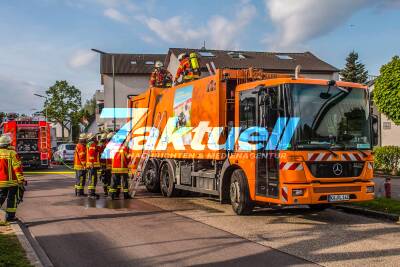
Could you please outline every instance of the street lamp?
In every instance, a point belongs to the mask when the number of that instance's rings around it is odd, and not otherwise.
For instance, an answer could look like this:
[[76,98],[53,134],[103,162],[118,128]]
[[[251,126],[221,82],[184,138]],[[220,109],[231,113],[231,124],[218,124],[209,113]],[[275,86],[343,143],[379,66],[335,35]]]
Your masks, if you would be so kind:
[[114,133],[116,130],[116,113],[115,108],[116,108],[115,89],[115,59],[114,54],[110,54],[100,50],[96,49],[90,49],[94,52],[98,53],[102,55],[110,55],[111,57],[112,71],[112,75],[113,93],[113,125]]
[[[41,98],[45,98],[46,101],[49,99],[45,96],[38,94],[34,93],[34,95]],[[45,109],[45,119],[47,123],[47,114],[48,116],[47,111],[47,106]]]

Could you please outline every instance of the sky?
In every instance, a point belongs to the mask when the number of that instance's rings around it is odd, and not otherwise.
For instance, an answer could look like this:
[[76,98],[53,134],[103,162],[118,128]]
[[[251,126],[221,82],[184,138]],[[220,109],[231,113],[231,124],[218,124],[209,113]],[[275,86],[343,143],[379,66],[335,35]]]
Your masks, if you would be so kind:
[[200,48],[205,40],[207,49],[216,49],[292,52],[310,51],[322,59],[338,68],[344,67],[346,56],[353,50],[359,53],[361,62],[365,64],[371,75],[378,75],[380,66],[386,63],[395,55],[400,55],[400,0],[217,0],[188,1],[144,0],[0,0],[0,111],[25,113],[30,114],[42,108],[43,103],[42,99],[35,97],[34,93],[44,94],[47,88],[59,80],[66,80],[80,89],[84,100],[93,96],[95,90],[101,89],[99,70],[99,56],[89,49],[94,48],[109,52],[122,53],[167,53],[168,48],[174,47]]

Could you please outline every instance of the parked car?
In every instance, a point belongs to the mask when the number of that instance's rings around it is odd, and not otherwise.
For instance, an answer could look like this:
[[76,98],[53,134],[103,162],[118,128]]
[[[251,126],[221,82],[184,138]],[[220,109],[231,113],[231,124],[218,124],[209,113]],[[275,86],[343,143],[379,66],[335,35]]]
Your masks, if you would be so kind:
[[56,151],[53,155],[54,161],[59,162],[73,162],[74,158],[75,144],[71,143],[66,143],[68,144],[63,144],[59,145]]

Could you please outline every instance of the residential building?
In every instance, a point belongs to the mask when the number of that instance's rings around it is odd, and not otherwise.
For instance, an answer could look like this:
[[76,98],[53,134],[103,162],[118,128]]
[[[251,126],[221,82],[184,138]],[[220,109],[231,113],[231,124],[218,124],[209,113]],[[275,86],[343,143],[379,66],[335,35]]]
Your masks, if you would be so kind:
[[[136,95],[141,93],[147,89],[149,82],[150,75],[154,68],[155,61],[160,61],[164,62],[165,58],[165,54],[101,54],[100,65],[101,83],[103,86],[103,90],[96,92],[97,109],[96,120],[99,128],[113,128],[113,120],[111,119],[100,120],[99,115],[103,107],[110,108],[114,107],[113,100],[113,88],[112,55],[114,56],[115,64],[115,108],[126,108],[127,104],[127,97],[130,95]],[[127,119],[116,119],[116,127],[119,128]]]
[[240,69],[253,67],[259,69],[276,73],[288,73],[293,74],[297,65],[301,65],[301,75],[306,77],[319,79],[338,80],[339,78],[339,70],[331,65],[321,60],[310,52],[298,53],[284,53],[266,52],[244,51],[220,50],[193,49],[185,48],[170,48],[167,55],[165,64],[170,72],[174,75],[179,65],[178,56],[182,53],[187,53],[196,52],[200,57],[200,63],[203,77],[209,74],[206,64],[210,65],[212,61],[216,68],[221,68]]
[[[372,111],[378,118],[378,146],[386,146],[391,145],[400,146],[400,126],[395,124],[394,122],[387,118],[387,116],[379,112],[377,108],[373,103],[373,100],[372,102]],[[373,94],[374,87],[375,83],[374,80],[373,80],[368,83],[369,90],[371,93],[372,96]]]

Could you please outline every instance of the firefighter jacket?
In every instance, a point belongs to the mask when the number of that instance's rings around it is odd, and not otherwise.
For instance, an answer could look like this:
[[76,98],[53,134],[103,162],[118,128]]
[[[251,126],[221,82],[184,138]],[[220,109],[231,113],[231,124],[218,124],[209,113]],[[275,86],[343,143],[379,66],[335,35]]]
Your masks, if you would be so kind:
[[194,73],[191,66],[189,58],[184,58],[184,59],[180,61],[180,65],[178,67],[177,72],[175,77],[175,81],[177,81],[182,74],[183,76],[183,81],[186,81],[191,80],[197,78],[199,78],[199,75],[195,74]]
[[86,165],[86,145],[83,143],[78,143],[76,146],[74,154],[74,170],[81,170],[85,169]]
[[150,80],[149,82],[151,87],[158,87],[160,88],[171,87],[172,83],[172,76],[170,72],[168,70],[164,69],[155,69],[151,74]]
[[127,147],[123,146],[121,146],[115,153],[115,154],[112,158],[112,173],[120,174],[124,174],[129,172],[128,167],[130,159],[129,151]]
[[12,150],[5,148],[0,148],[0,188],[10,187],[12,186],[16,186],[23,183],[24,179],[21,161],[20,160],[16,152]]
[[87,147],[86,155],[87,157],[86,164],[87,168],[99,168],[100,166],[100,156],[97,143],[98,142],[92,141],[88,143],[86,147]]

